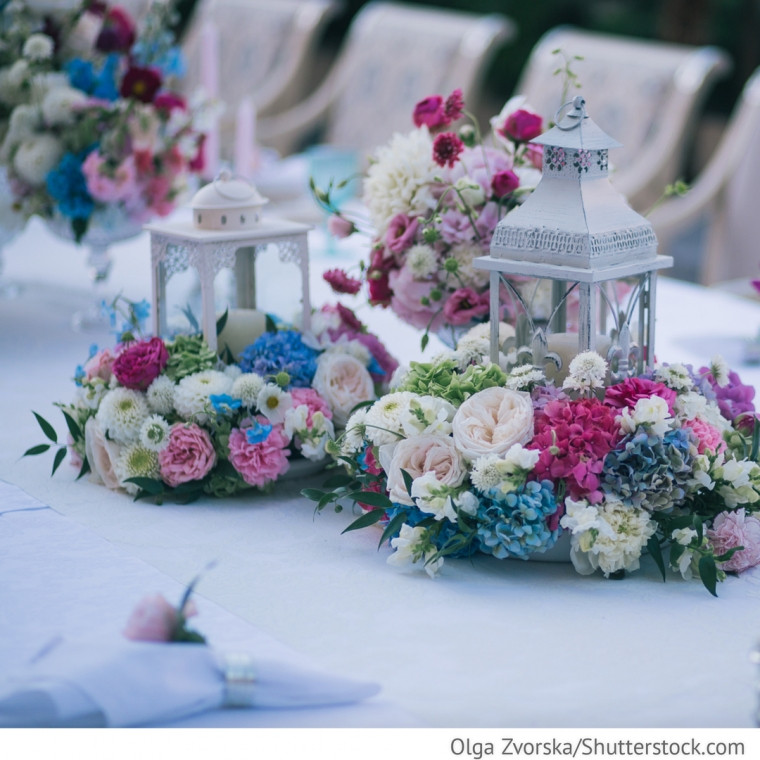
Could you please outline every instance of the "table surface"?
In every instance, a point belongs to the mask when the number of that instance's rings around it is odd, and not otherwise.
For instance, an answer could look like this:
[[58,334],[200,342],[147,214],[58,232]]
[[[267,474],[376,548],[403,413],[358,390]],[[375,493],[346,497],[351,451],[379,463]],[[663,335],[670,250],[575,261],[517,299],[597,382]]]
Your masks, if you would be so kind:
[[[0,401],[4,425],[0,427],[0,479],[15,484],[132,561],[140,562],[175,584],[184,584],[212,559],[219,562],[198,587],[200,599],[325,668],[383,684],[382,696],[413,724],[443,727],[751,727],[756,706],[749,652],[760,636],[760,573],[754,571],[722,583],[716,600],[697,582],[686,582],[672,575],[663,584],[656,567],[645,559],[640,572],[621,582],[577,575],[570,564],[497,560],[487,557],[447,562],[439,578],[431,581],[425,573],[401,573],[386,565],[387,548],[378,549],[374,531],[340,534],[353,516],[328,512],[315,515],[312,503],[298,496],[305,482],[281,482],[273,494],[252,493],[223,501],[202,500],[188,505],[151,505],[76,478],[66,465],[50,479],[51,457],[20,458],[21,452],[43,440],[31,409],[54,421],[61,435],[65,430],[52,402],[71,398],[73,369],[86,358],[89,344],[110,345],[107,334],[74,333],[68,323],[73,310],[89,299],[84,251],[54,239],[35,221],[4,250],[5,277],[23,287],[18,299],[0,299]],[[743,346],[760,328],[760,303],[664,278],[658,291],[657,354],[661,359],[702,365],[718,352],[749,382],[760,383],[760,369],[740,366]],[[150,254],[147,234],[112,248],[115,261],[110,283],[131,298],[149,297]],[[358,312],[404,362],[419,357],[419,334],[386,311],[364,309]],[[320,230],[310,233],[313,303],[332,300],[319,275],[324,269],[351,264],[356,251],[343,240],[335,253],[326,254]],[[0,635],[16,630],[14,620],[1,616]],[[435,353],[435,340],[423,356]]]

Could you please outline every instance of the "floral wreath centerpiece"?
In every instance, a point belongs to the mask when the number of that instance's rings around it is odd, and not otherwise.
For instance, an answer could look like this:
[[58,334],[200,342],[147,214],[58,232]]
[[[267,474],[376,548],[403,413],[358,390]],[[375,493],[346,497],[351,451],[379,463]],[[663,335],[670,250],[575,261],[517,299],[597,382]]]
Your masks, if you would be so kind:
[[194,125],[203,110],[201,106],[189,108],[184,98],[174,91],[173,83],[183,72],[182,60],[171,29],[176,19],[173,2],[151,4],[140,29],[124,9],[95,0],[66,4],[74,10],[38,13],[35,3],[12,0],[0,9],[0,25],[5,43],[0,50],[0,162],[7,170],[16,205],[25,217],[36,214],[48,220],[67,224],[72,237],[80,242],[93,225],[112,230],[133,226],[137,231],[149,218],[170,214],[186,187],[189,177],[203,168],[202,135]]
[[226,496],[252,488],[267,489],[299,462],[324,466],[326,445],[342,430],[354,406],[381,396],[398,364],[377,338],[345,306],[325,306],[312,316],[313,329],[310,334],[268,320],[268,329],[231,361],[224,361],[207,345],[201,334],[179,334],[170,339],[140,336],[141,325],[147,316],[147,303],[133,304],[117,298],[112,311],[112,322],[127,318],[117,331],[120,340],[114,348],[91,349],[89,359],[75,371],[76,396],[72,403],[59,403],[69,431],[68,444],[60,444],[53,425],[34,413],[49,442],[32,447],[25,453],[34,456],[57,446],[53,468],[54,473],[68,452],[81,477],[89,473],[93,482],[143,498],[187,500],[203,495]]

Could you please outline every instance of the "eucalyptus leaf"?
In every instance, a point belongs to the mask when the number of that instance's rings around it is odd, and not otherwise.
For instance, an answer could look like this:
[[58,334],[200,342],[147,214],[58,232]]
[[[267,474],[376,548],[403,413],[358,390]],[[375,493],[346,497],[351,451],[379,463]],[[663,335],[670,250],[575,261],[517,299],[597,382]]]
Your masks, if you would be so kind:
[[85,458],[83,461],[82,465],[76,479],[78,480],[91,471],[91,468],[88,460]]

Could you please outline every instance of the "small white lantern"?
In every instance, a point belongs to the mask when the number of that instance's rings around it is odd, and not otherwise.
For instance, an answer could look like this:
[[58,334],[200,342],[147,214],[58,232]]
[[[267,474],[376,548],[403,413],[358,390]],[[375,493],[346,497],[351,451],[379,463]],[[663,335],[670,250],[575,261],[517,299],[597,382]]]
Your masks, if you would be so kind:
[[[621,377],[653,364],[657,270],[673,265],[672,257],[657,255],[657,240],[650,223],[631,208],[623,196],[611,185],[608,176],[608,150],[620,145],[601,130],[586,114],[584,99],[580,95],[557,111],[556,126],[531,142],[544,145],[542,177],[534,192],[498,224],[491,242],[490,255],[476,259],[473,266],[490,271],[491,359],[497,361],[499,348],[498,331],[502,294],[509,294],[513,303],[521,308],[529,326],[528,343],[516,347],[529,349],[536,366],[543,369],[548,353],[566,365],[571,357],[586,350],[600,350],[615,366],[613,375]],[[551,281],[551,306],[544,326],[538,323],[525,299],[505,274]],[[577,293],[579,306],[577,334],[565,332],[568,295]],[[635,283],[626,309],[616,308],[614,281],[626,279]],[[638,321],[638,344],[633,346],[630,331],[635,310]],[[613,317],[613,332],[606,336],[607,316]]]
[[196,270],[200,281],[201,301],[201,326],[205,340],[213,350],[218,350],[214,284],[217,274],[226,267],[234,273],[236,297],[235,308],[228,310],[227,323],[222,334],[234,354],[232,334],[245,345],[253,342],[263,330],[264,315],[256,311],[256,286],[255,267],[257,255],[272,244],[276,246],[280,261],[299,266],[302,301],[302,330],[310,330],[309,264],[307,234],[312,226],[286,220],[259,216],[260,207],[266,202],[249,182],[220,174],[219,178],[198,191],[193,202],[193,219],[145,225],[151,238],[152,288],[152,318],[154,335],[167,335],[167,283],[172,276],[192,267]]

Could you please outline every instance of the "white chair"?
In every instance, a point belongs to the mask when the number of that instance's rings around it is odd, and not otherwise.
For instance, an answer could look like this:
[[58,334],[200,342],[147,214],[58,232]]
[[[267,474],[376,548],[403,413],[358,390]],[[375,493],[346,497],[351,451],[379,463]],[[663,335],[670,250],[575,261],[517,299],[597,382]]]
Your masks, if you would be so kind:
[[736,280],[760,277],[760,246],[756,227],[758,202],[760,195],[760,69],[757,69],[746,83],[718,146],[686,195],[669,199],[654,210],[649,217],[658,236],[661,253],[673,253],[679,238],[699,224],[706,227],[700,279],[705,284],[712,285]]
[[522,74],[516,93],[525,95],[532,106],[548,120],[553,118],[563,99],[563,77],[554,73],[566,63],[558,50],[568,57],[582,56],[582,60],[571,60],[571,67],[582,87],[567,92],[567,100],[581,93],[586,98],[589,114],[600,127],[622,144],[622,148],[611,151],[612,181],[638,211],[645,212],[660,197],[666,185],[676,180],[682,170],[695,119],[706,95],[715,80],[729,71],[731,62],[725,53],[715,47],[695,47],[588,32],[570,27],[558,27],[545,34],[534,48]]
[[312,95],[292,109],[273,118],[260,120],[257,135],[263,144],[276,148],[284,155],[295,152],[311,142],[319,141],[368,154],[372,149],[388,140],[395,131],[407,131],[413,128],[411,116],[415,103],[431,94],[447,95],[457,87],[461,88],[469,108],[474,108],[485,69],[498,45],[515,34],[512,22],[498,14],[484,15],[388,2],[370,2],[353,19],[337,59],[324,81]]

